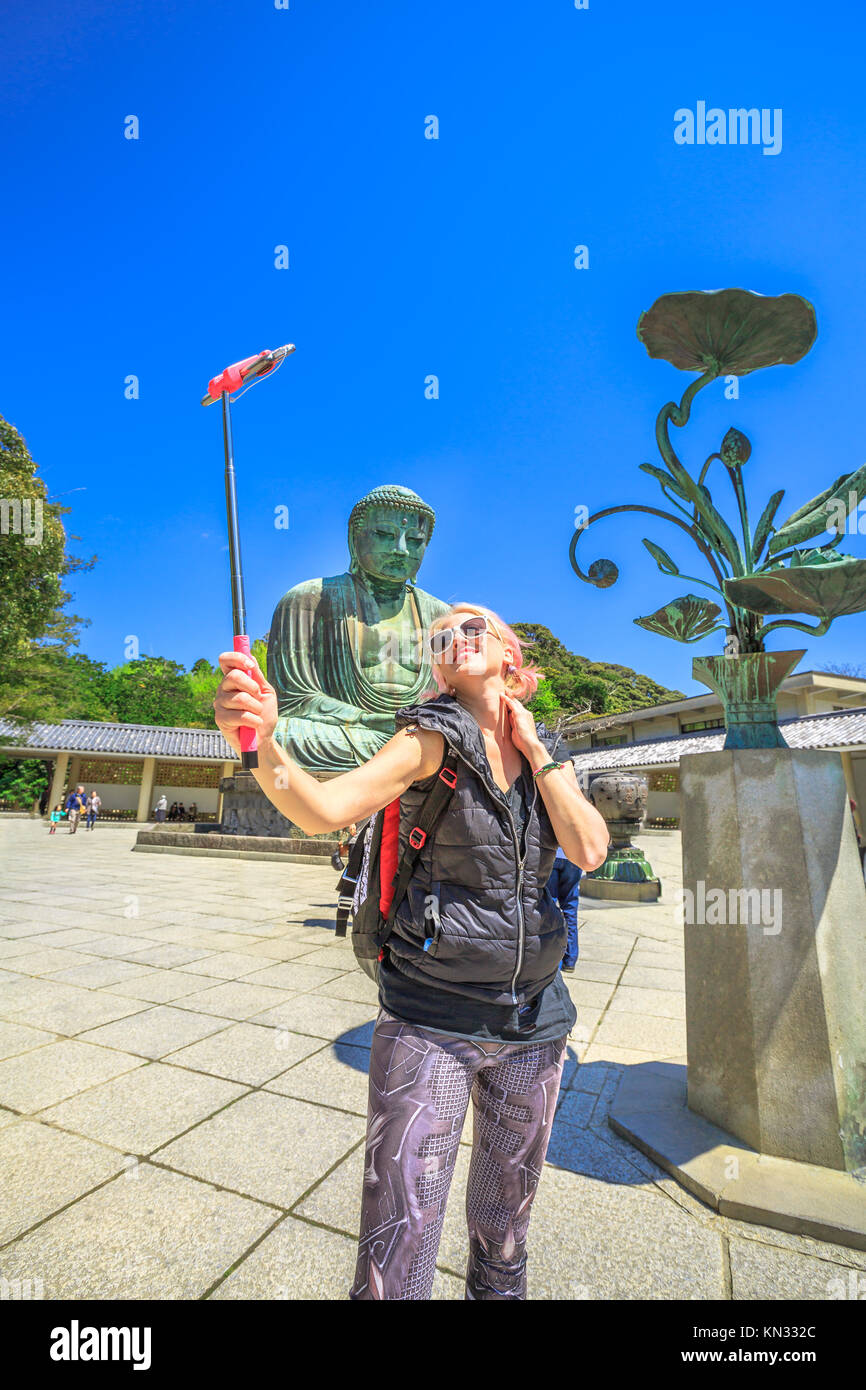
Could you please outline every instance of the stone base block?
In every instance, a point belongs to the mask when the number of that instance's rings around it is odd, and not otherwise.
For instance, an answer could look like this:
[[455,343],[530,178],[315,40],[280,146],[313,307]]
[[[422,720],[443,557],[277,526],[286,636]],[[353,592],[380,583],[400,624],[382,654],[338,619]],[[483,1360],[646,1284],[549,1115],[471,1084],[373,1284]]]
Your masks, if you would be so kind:
[[583,875],[580,884],[581,896],[598,899],[637,902],[655,902],[661,898],[661,882],[657,879],[639,882],[594,879]]
[[[190,830],[160,829],[139,831],[133,850],[160,853],[182,853],[208,856],[280,860],[287,862],[317,864],[330,867],[329,860],[340,841],[308,838],[299,839],[270,836],[235,835],[216,832],[196,833],[190,826]],[[333,870],[336,883],[337,872]]]
[[722,1215],[866,1251],[866,1185],[843,1171],[761,1154],[688,1108],[686,1066],[660,1062],[630,1066],[625,1072],[608,1117],[609,1126],[671,1174],[688,1191]]

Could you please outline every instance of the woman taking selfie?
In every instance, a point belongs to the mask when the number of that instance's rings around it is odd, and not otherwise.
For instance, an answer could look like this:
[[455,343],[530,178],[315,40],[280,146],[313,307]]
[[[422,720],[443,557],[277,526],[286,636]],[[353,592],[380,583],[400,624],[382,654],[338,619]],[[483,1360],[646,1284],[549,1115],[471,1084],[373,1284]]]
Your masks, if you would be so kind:
[[571,761],[553,763],[524,704],[537,688],[538,672],[524,665],[519,639],[497,615],[479,605],[460,603],[433,623],[427,636],[440,695],[397,711],[395,734],[366,764],[323,783],[308,774],[272,739],[277,716],[276,695],[253,659],[230,651],[219,658],[224,677],[214,702],[217,725],[238,753],[240,724],[258,731],[258,784],[278,810],[309,834],[322,834],[362,820],[400,797],[400,848],[450,751],[457,755],[456,783],[444,811],[418,857],[379,967],[380,1008],[372,1039],[367,1133],[358,1258],[350,1299],[429,1300],[447,1199],[466,1113],[472,1101],[474,1130],[466,1203],[469,1243],[465,1297],[474,1300],[526,1299],[526,1238],[532,1203],[546,1154],[568,1038],[577,1016],[559,969],[567,945],[564,918],[546,887],[559,843],[569,861],[590,872],[607,857],[606,822],[580,791]]

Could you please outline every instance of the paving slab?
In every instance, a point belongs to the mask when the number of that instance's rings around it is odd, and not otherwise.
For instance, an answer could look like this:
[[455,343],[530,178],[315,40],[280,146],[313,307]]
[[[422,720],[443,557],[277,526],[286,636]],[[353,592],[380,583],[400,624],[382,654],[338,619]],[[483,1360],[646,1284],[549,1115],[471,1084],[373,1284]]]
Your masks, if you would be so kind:
[[[4,1124],[0,1129],[0,1170],[3,1176],[3,1199],[0,1203],[0,1245],[4,1244],[122,1170],[124,1165],[123,1155],[73,1134],[67,1134],[34,1120],[23,1119],[16,1124]],[[0,1249],[0,1275],[5,1272],[5,1252]],[[32,1270],[30,1277],[38,1277],[39,1270]]]
[[202,969],[203,962],[213,958],[201,947],[186,947],[175,944],[162,944],[130,954],[128,961],[135,966],[147,967],[180,968],[193,962],[197,963],[196,968],[198,973],[208,975],[214,972]]
[[202,1014],[208,1014],[227,1019],[243,1020],[267,1010],[282,1006],[289,1002],[295,995],[287,989],[272,988],[266,985],[253,983],[250,976],[243,979],[214,984],[212,980],[206,982],[206,987],[198,990],[186,1000],[186,1006]]
[[358,1116],[264,1091],[251,1092],[187,1134],[157,1151],[153,1158],[161,1164],[287,1209],[365,1136],[365,1122]]
[[26,1052],[45,1043],[58,1040],[53,1032],[38,1029],[19,1023],[0,1021],[0,1060]]
[[107,1024],[82,1035],[81,1039],[156,1060],[179,1048],[219,1031],[227,1025],[225,1020],[201,1013],[183,1010],[168,1005],[146,1009],[118,1022]]
[[211,987],[214,982],[211,977],[177,969],[152,968],[136,967],[136,974],[106,987],[110,993],[141,1002],[158,1004],[169,1003],[194,995]]
[[32,1113],[122,1073],[131,1071],[141,1065],[141,1059],[120,1051],[94,1045],[85,1041],[64,1039],[0,1061],[0,1100],[5,1106],[23,1113]]
[[151,973],[144,964],[134,964],[126,960],[96,957],[93,963],[83,964],[65,968],[52,973],[50,978],[82,988],[91,989],[103,988],[117,984],[122,981],[145,977]]
[[684,991],[684,970],[664,969],[656,967],[637,965],[629,963],[622,976],[621,984],[627,986],[644,987],[668,991]]
[[618,1047],[634,1049],[664,1055],[683,1050],[685,1046],[685,1021],[629,1012],[615,1012],[610,1009],[595,1035],[594,1042],[601,1046],[608,1044]]
[[180,1175],[142,1163],[61,1212],[0,1252],[0,1276],[9,1280],[39,1277],[43,1282],[43,1298],[53,1300],[199,1299],[260,1238],[276,1219],[275,1209]]
[[346,1110],[366,1118],[368,1110],[368,1083],[370,1051],[365,1048],[337,1043],[321,1050],[265,1083],[266,1088],[284,1095],[327,1104],[341,1110]]
[[358,969],[317,988],[313,993],[327,997],[343,999],[374,1006],[378,1005],[378,987],[362,970]]
[[15,1021],[69,1036],[75,1036],[100,1025],[130,1016],[140,1011],[145,1005],[139,1000],[120,996],[111,991],[92,990],[70,985],[74,993],[37,1003],[16,1013]]
[[732,1294],[733,1300],[866,1300],[866,1274],[845,1265],[734,1237],[729,1241]]
[[338,963],[329,968],[294,961],[267,965],[261,968],[253,975],[247,977],[250,982],[274,987],[297,993],[311,991],[338,977],[346,967]]
[[220,1032],[174,1052],[166,1059],[169,1064],[223,1077],[254,1086],[260,1086],[327,1045],[322,1039],[291,1033],[287,1029],[246,1023],[236,1023]]
[[150,1063],[129,1074],[92,1088],[85,1093],[41,1111],[39,1119],[133,1154],[144,1155],[221,1109],[247,1091],[243,1085],[156,1063]]
[[14,1021],[17,1015],[25,1011],[63,1000],[78,1000],[83,992],[77,987],[45,979],[34,979],[27,977],[21,977],[12,981],[0,984],[0,1017]]
[[286,1004],[254,1016],[253,1022],[287,1027],[291,1031],[318,1036],[330,1041],[341,1041],[369,1046],[372,1035],[372,1025],[378,1013],[378,1006],[360,1004],[340,999],[328,999],[319,994],[302,994],[296,996]]
[[685,1019],[685,997],[683,991],[661,990],[645,987],[628,986],[622,983],[617,989],[609,1005],[612,1014],[620,1011],[683,1020]]
[[583,957],[579,956],[572,979],[615,986],[623,971],[623,967],[619,964],[601,961],[587,956]]

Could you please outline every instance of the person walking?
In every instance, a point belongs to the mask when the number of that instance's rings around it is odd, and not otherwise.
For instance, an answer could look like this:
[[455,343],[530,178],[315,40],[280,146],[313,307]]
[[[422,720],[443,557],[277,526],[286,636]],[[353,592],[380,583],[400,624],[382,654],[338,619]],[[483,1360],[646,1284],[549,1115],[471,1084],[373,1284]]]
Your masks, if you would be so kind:
[[166,814],[168,805],[167,798],[163,793],[157,801],[155,811],[155,818],[158,823],[164,823],[166,819]]
[[562,910],[567,930],[567,940],[566,949],[561,962],[561,970],[566,973],[574,973],[579,953],[578,930],[578,915],[580,883],[583,873],[583,869],[566,858],[562,849],[558,845],[551,876],[548,882],[548,889]]
[[366,764],[321,783],[292,760],[273,737],[278,712],[276,693],[252,658],[232,651],[218,657],[224,675],[214,702],[217,726],[236,753],[241,725],[257,730],[257,783],[274,805],[309,835],[338,830],[400,800],[399,845],[405,848],[419,810],[451,752],[457,759],[456,781],[440,821],[422,845],[379,965],[379,1010],[372,1036],[366,1146],[356,1269],[349,1300],[428,1300],[431,1296],[439,1241],[462,1128],[470,1103],[473,1108],[473,1143],[467,1194],[468,1259],[464,1297],[472,1301],[526,1299],[527,1237],[531,1208],[546,1154],[568,1038],[577,1016],[559,968],[568,939],[564,919],[547,888],[558,842],[571,862],[591,871],[605,860],[608,842],[607,824],[581,793],[572,764],[552,762],[523,703],[535,691],[540,671],[524,664],[519,639],[494,611],[462,602],[435,620],[427,635],[439,694],[396,711],[396,733]]
[[76,833],[81,813],[85,808],[86,804],[85,797],[85,789],[83,785],[79,785],[74,792],[70,793],[66,801],[66,808],[71,835]]
[[56,833],[57,826],[62,820],[65,814],[63,808],[62,803],[58,803],[56,807],[52,811],[50,817],[51,824],[49,833],[53,835]]
[[101,807],[101,799],[94,789],[87,797],[86,802],[86,829],[89,831],[93,829]]

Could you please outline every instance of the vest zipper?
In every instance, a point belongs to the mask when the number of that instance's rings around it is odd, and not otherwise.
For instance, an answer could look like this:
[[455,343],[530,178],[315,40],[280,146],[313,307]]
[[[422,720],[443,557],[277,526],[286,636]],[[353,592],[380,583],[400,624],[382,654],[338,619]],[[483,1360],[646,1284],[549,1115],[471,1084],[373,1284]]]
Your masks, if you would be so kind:
[[[522,897],[522,882],[528,844],[528,833],[527,837],[527,846],[522,856],[517,836],[516,825],[511,809],[507,807],[516,849],[518,867],[517,882],[517,895],[519,926],[517,960],[512,982],[512,1002],[517,1005],[519,1001],[516,989],[516,982],[523,963],[525,948],[525,922]],[[533,797],[524,827],[526,834],[537,797],[537,781],[533,778]],[[521,777],[523,772],[521,767]]]
[[[512,1003],[519,1004],[516,990],[516,983],[523,961],[525,950],[525,922],[522,898],[522,878],[526,855],[521,856],[515,821],[505,795],[498,786],[494,783],[503,800],[511,827],[517,866],[517,876],[516,880],[518,915],[518,945],[515,969],[511,981],[511,991]],[[446,742],[474,775],[479,775],[478,771],[460,751],[451,744],[446,737]],[[527,829],[537,798],[537,781],[533,777],[533,796],[526,822]],[[521,767],[521,777],[524,769]]]

